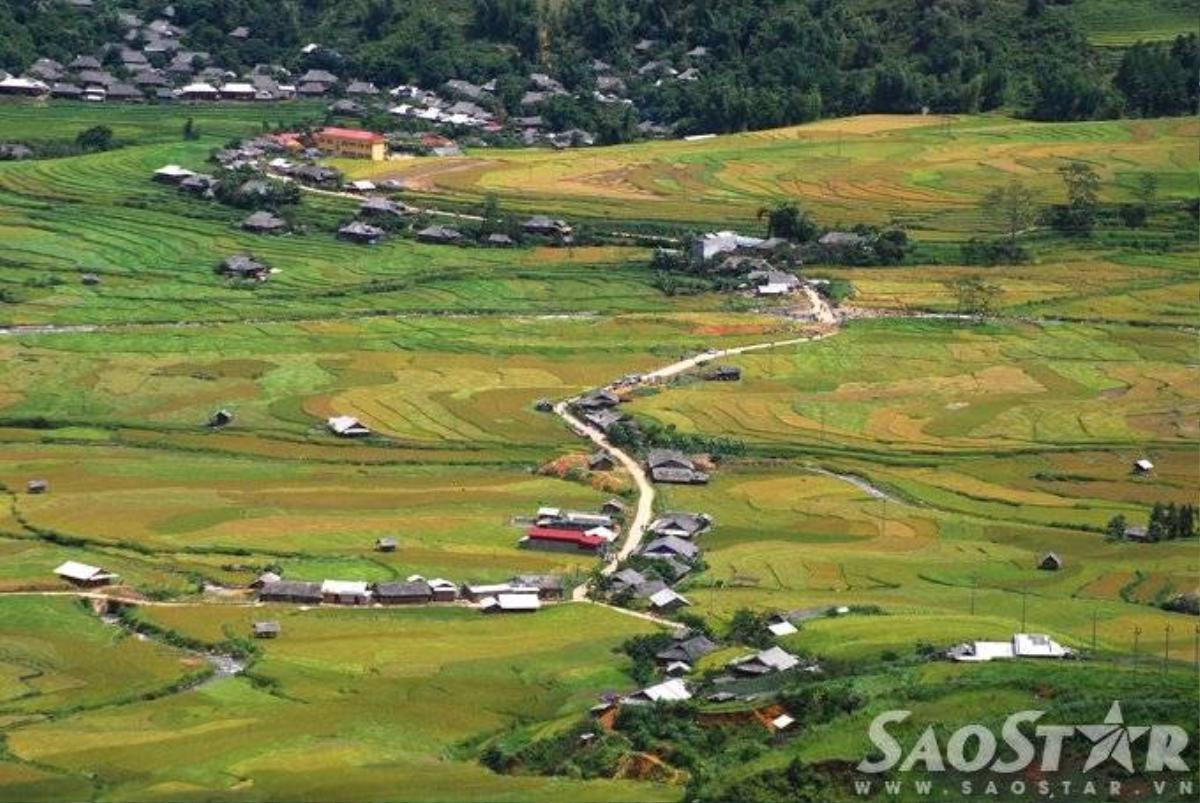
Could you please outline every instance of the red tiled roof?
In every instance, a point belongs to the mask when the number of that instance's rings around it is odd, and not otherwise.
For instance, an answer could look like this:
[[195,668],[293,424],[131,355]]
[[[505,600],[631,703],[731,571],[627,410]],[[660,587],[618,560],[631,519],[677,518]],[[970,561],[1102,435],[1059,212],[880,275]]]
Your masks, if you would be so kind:
[[381,142],[385,141],[385,136],[371,131],[333,127],[325,127],[319,133],[319,135],[333,138],[366,142]]
[[581,549],[597,549],[606,542],[600,537],[588,535],[580,531],[556,528],[534,527],[527,530],[527,536],[531,539],[536,540],[575,543]]

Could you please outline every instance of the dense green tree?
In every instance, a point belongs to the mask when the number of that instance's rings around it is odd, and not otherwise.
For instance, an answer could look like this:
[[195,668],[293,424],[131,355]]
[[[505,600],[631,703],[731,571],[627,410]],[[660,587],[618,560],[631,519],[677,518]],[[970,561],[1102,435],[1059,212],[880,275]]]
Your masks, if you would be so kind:
[[758,210],[758,219],[766,219],[768,236],[782,238],[798,242],[807,242],[816,238],[820,230],[807,211],[791,200],[778,203],[771,207],[763,207]]

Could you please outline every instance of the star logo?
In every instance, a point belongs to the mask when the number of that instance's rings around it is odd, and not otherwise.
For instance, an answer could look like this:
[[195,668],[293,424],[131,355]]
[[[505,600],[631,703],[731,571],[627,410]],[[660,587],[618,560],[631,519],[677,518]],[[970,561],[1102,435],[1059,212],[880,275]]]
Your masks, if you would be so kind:
[[1114,760],[1128,772],[1135,771],[1130,748],[1135,741],[1150,729],[1145,726],[1124,726],[1119,702],[1114,701],[1102,724],[1076,726],[1079,731],[1093,742],[1093,747],[1082,771],[1086,772],[1110,759]]

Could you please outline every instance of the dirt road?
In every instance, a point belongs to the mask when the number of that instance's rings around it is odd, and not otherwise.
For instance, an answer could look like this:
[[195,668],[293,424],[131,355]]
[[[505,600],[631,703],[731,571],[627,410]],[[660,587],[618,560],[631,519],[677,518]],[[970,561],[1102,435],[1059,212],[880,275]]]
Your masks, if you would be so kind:
[[[601,430],[581,420],[570,412],[570,406],[578,397],[558,402],[553,411],[562,418],[575,433],[590,440],[627,469],[633,479],[638,492],[635,514],[628,527],[620,547],[602,567],[602,574],[609,575],[616,571],[617,566],[639,548],[652,518],[655,493],[653,485],[643,468],[629,453],[611,443]],[[654,384],[712,361],[749,352],[820,340],[835,333],[832,331],[815,335],[741,346],[722,350],[713,350],[677,361],[643,375],[636,386]],[[578,602],[586,599],[588,588],[585,584],[575,588],[572,598]]]

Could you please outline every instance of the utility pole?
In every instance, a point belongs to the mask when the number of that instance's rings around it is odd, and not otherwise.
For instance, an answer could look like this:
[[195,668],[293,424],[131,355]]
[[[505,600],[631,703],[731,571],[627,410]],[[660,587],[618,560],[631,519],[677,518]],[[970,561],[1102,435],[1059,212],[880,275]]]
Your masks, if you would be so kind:
[[1134,629],[1134,673],[1137,674],[1139,663],[1139,638],[1142,631],[1140,626],[1135,626]]
[[1169,658],[1170,638],[1171,626],[1169,623],[1165,625],[1164,634],[1164,647],[1162,669],[1164,673],[1167,671],[1167,666]]

